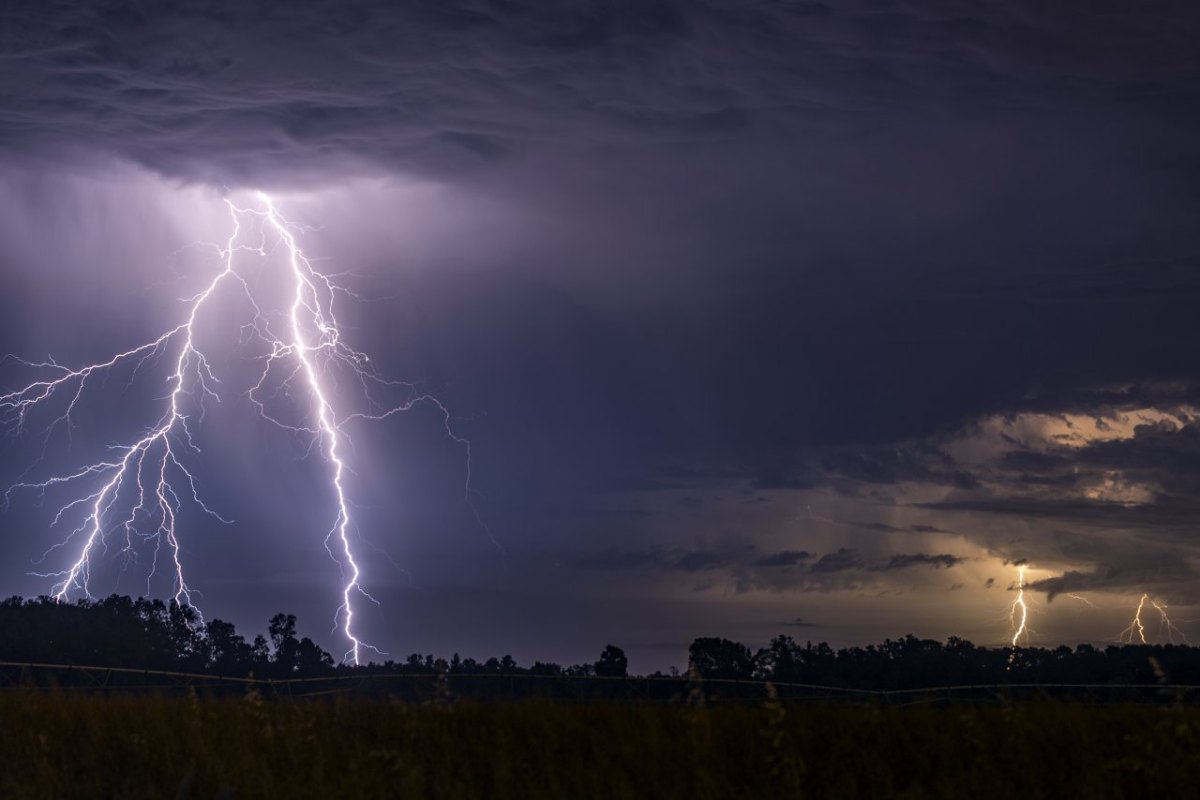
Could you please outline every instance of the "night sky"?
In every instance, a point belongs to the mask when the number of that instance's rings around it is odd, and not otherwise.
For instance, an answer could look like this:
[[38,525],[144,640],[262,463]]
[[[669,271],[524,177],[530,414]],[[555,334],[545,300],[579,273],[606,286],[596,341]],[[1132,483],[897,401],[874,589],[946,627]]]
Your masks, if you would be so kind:
[[[860,2],[593,0],[425,0],[418,2],[12,2],[0,12],[0,352],[76,366],[107,358],[173,327],[220,262],[210,244],[229,238],[225,203],[265,190],[296,224],[306,253],[356,295],[338,300],[344,333],[381,373],[438,395],[471,447],[469,495],[465,448],[446,436],[435,407],[349,425],[348,478],[366,587],[380,604],[360,603],[363,636],[396,658],[414,651],[578,662],[618,643],[638,671],[683,664],[692,637],[717,634],[760,646],[776,633],[848,646],[906,634],[1003,644],[1020,563],[1026,564],[1034,644],[1114,641],[1144,592],[1170,607],[1181,629],[1199,638],[1200,413],[1200,15],[1192,3]],[[229,391],[197,427],[199,491],[229,526],[185,506],[178,530],[200,609],[255,633],[276,610],[296,612],[303,630],[337,653],[338,568],[321,545],[332,516],[322,465],[303,438],[262,423],[240,392],[248,367],[238,354],[238,309],[203,323]],[[71,469],[152,420],[164,394],[151,368],[143,385],[121,372],[86,396],[86,408],[45,437],[53,413],[36,416],[2,442],[0,480],[5,486]],[[0,594],[44,594],[71,555],[50,521],[70,495],[16,491],[0,519]],[[93,569],[93,593],[172,593],[165,576],[147,580],[149,553],[129,564],[114,546]],[[0,386],[11,391],[42,374],[11,360],[0,366]]]

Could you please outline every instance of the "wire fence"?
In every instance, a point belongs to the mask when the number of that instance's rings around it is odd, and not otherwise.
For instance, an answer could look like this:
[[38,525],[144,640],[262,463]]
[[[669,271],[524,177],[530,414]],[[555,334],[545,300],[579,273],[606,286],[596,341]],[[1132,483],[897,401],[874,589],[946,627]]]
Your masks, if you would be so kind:
[[1096,703],[1200,704],[1200,685],[1164,683],[980,683],[876,689],[781,681],[663,676],[627,677],[547,675],[522,673],[387,672],[364,670],[319,677],[270,678],[120,667],[0,661],[0,691],[26,691],[105,694],[138,693],[196,693],[208,696],[237,696],[250,694],[277,699],[309,699],[337,697],[425,702],[552,700],[558,702],[601,702],[612,701],[674,703],[739,702],[845,702],[898,707],[945,703],[997,703],[1044,700]]

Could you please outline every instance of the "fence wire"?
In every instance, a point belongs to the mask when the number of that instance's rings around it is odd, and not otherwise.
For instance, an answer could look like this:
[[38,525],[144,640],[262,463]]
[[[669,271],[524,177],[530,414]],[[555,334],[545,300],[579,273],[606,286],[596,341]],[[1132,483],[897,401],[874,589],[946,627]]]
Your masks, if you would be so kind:
[[566,702],[594,702],[617,701],[677,703],[786,701],[791,702],[852,702],[900,707],[944,703],[988,703],[1045,700],[1097,703],[1118,702],[1200,704],[1200,685],[1165,683],[976,683],[877,689],[781,681],[662,676],[626,677],[434,672],[408,673],[363,670],[326,676],[283,678],[228,676],[192,672],[69,664],[0,661],[0,691],[48,691],[101,694],[144,693],[197,693],[209,696],[235,696],[253,693],[270,698],[379,698],[416,702],[552,700]]

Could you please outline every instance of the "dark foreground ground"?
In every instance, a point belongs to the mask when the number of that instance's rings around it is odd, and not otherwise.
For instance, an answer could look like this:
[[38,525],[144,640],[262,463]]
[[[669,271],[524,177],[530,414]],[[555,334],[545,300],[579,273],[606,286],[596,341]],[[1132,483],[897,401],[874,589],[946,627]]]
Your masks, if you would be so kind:
[[904,708],[849,704],[783,705],[774,702],[728,705],[549,704],[541,702],[418,706],[400,702],[264,700],[253,694],[243,698],[89,696],[11,691],[0,696],[0,798],[186,797],[289,798],[481,797],[510,798],[944,797],[949,798],[1192,797],[1200,778],[1200,708],[1145,705],[1089,705],[1048,701]]

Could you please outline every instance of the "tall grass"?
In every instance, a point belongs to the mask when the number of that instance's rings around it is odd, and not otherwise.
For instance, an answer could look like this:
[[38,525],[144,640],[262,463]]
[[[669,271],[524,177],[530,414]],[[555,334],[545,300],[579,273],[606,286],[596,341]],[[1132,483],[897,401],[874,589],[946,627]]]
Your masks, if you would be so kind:
[[899,708],[840,705],[786,705],[772,699],[761,705],[574,705],[539,703],[423,705],[350,701],[306,702],[235,698],[84,696],[37,692],[0,694],[0,798],[210,798],[426,798],[459,797],[516,798],[936,797],[1013,798],[1192,796],[1200,776],[1200,709],[1141,706],[1090,706],[1047,702],[988,707],[958,706]]

